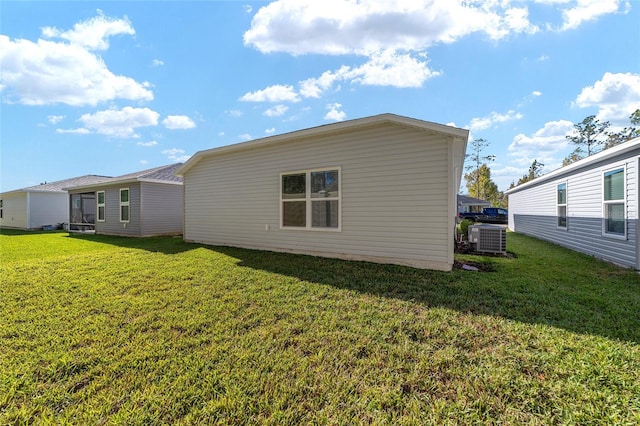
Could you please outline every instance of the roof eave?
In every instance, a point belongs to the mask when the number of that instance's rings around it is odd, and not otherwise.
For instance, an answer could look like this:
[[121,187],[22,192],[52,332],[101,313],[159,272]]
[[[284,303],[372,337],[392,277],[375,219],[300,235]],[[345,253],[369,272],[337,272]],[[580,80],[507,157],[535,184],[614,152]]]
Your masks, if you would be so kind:
[[640,138],[635,138],[619,145],[599,152],[598,153],[568,165],[552,171],[546,174],[520,185],[519,185],[504,192],[505,196],[555,178],[562,175],[588,166],[594,163],[606,160],[609,158],[626,153],[635,149],[640,148]]
[[185,173],[203,158],[207,156],[271,145],[297,139],[339,132],[347,129],[352,130],[376,124],[393,123],[415,128],[425,131],[431,131],[452,137],[456,140],[467,142],[469,130],[397,115],[388,113],[378,115],[303,129],[281,134],[229,145],[198,151],[178,169],[173,174],[183,177]]

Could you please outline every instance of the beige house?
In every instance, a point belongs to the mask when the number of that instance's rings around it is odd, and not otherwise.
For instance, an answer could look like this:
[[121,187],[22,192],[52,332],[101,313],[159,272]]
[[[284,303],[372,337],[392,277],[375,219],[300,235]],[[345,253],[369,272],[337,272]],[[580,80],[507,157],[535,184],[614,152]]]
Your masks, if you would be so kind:
[[184,179],[184,239],[191,242],[305,254],[344,259],[398,264],[428,269],[451,270],[454,259],[454,231],[457,208],[456,196],[460,184],[468,134],[467,130],[390,114],[374,116],[331,124],[198,152],[175,172]]

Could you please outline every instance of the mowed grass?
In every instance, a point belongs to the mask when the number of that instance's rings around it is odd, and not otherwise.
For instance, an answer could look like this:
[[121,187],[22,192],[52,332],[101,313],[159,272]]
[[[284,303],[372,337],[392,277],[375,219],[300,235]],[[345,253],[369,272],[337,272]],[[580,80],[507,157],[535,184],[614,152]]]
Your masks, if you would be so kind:
[[184,243],[176,238],[137,239],[97,236],[71,236],[63,232],[33,234],[5,231],[0,236],[0,424],[399,424],[640,424],[640,278],[637,274],[525,236],[508,233],[508,249],[516,257],[504,258],[465,255],[460,260],[484,264],[491,272],[454,271],[450,273]]

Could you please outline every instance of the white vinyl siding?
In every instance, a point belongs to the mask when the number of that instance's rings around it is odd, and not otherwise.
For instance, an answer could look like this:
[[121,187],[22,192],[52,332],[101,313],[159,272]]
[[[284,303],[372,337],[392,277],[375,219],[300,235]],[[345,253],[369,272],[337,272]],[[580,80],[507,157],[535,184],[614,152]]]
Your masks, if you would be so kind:
[[97,205],[97,221],[100,222],[104,222],[105,220],[105,212],[106,208],[105,203],[105,192],[103,191],[99,191],[96,193]]
[[2,195],[3,206],[2,207],[2,217],[0,220],[0,226],[8,228],[27,229],[39,229],[46,225],[58,225],[69,221],[69,198],[67,192],[52,192],[21,191]]
[[625,168],[622,167],[603,172],[603,235],[611,237],[626,238],[626,199]]
[[96,233],[100,234],[115,235],[140,236],[141,225],[139,212],[140,208],[140,183],[130,183],[127,187],[129,193],[128,198],[129,222],[121,222],[121,195],[120,190],[125,189],[116,184],[109,186],[102,186],[95,191],[104,191],[105,195],[105,221],[101,222],[96,220]]
[[[537,237],[615,263],[626,266],[640,268],[639,255],[640,236],[638,234],[638,169],[640,149],[622,156],[591,164],[586,167],[572,170],[568,173],[560,174],[556,177],[509,193],[509,228],[513,231]],[[612,236],[603,232],[605,224],[604,193],[604,173],[624,167],[624,177],[626,238]],[[566,182],[568,191],[567,230],[557,228],[557,185]]]
[[[452,232],[455,215],[455,198],[449,204],[449,198],[455,196],[453,163],[449,137],[395,124],[382,124],[359,129],[322,135],[203,157],[184,176],[185,202],[185,240],[194,242],[302,253],[359,260],[372,260],[448,269],[453,262]],[[282,209],[281,186],[282,174],[297,171],[325,170],[324,165],[339,168],[340,194],[339,208],[341,215],[339,222],[340,232],[296,232],[280,228]]]
[[28,198],[29,194],[26,192],[16,192],[18,193],[6,194],[3,195],[3,216],[0,220],[0,226],[7,228],[28,229],[29,227],[28,216],[29,218],[28,209]]
[[182,234],[183,222],[183,185],[145,182],[141,182],[140,187],[140,211],[141,221],[140,236],[168,235],[178,235]]
[[29,195],[29,229],[38,229],[46,225],[57,225],[69,221],[69,195],[65,192],[31,192]]
[[[105,221],[96,223],[96,233],[110,235],[143,236],[178,235],[182,233],[183,219],[183,187],[179,184],[175,184],[151,182],[137,182],[129,184],[127,188],[122,188],[116,185],[100,187],[97,192],[104,192],[105,212]],[[129,216],[128,221],[121,221],[122,207],[121,191],[124,189],[128,190],[128,208]]]

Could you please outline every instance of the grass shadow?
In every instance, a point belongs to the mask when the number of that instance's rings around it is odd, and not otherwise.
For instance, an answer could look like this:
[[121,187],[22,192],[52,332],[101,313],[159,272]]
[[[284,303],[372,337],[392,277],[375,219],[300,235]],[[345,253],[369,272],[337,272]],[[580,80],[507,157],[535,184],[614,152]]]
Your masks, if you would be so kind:
[[114,236],[97,234],[87,234],[71,232],[65,232],[68,238],[79,240],[89,241],[104,244],[112,245],[125,248],[138,249],[152,252],[156,252],[166,254],[177,254],[193,250],[201,246],[200,245],[187,243],[183,241],[182,236],[170,237],[163,236],[155,237]]
[[[509,251],[515,255],[508,258],[468,255],[458,256],[457,261],[481,264],[488,272],[474,272],[457,269],[451,272],[421,270],[408,267],[339,260],[274,252],[187,243],[180,238],[164,237],[143,238],[65,233],[67,238],[173,255],[201,248],[235,258],[238,266],[287,276],[344,290],[417,303],[426,307],[442,307],[466,313],[495,316],[528,324],[543,324],[575,332],[640,343],[640,276],[636,273],[534,238],[510,233],[508,237]],[[2,235],[33,235],[33,231],[1,230]],[[40,231],[49,234],[57,231]]]
[[[400,266],[336,260],[306,256],[223,247],[210,247],[210,249],[238,259],[241,266],[293,277],[306,281],[324,284],[345,290],[414,302],[427,307],[442,307],[466,313],[495,316],[528,324],[541,324],[565,329],[574,332],[640,343],[640,276],[632,271],[621,269],[577,253],[571,254],[593,265],[588,271],[582,268],[581,277],[576,278],[575,265],[561,265],[556,272],[549,264],[536,266],[528,256],[505,259],[468,255],[465,259],[486,265],[491,272],[475,272],[460,270],[445,272],[422,270]],[[557,278],[549,279],[547,274],[541,273],[540,268],[551,269]],[[567,250],[554,245],[553,250]]]

